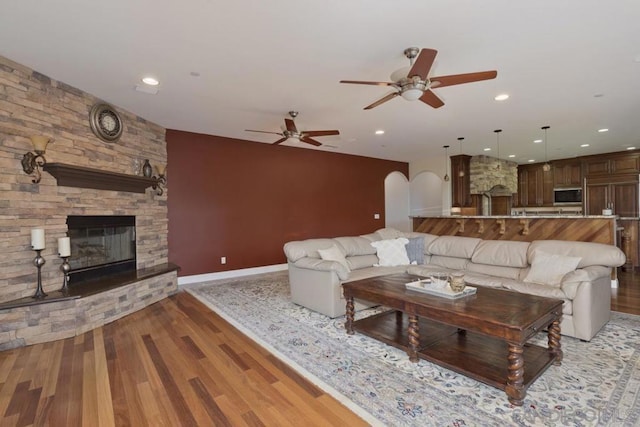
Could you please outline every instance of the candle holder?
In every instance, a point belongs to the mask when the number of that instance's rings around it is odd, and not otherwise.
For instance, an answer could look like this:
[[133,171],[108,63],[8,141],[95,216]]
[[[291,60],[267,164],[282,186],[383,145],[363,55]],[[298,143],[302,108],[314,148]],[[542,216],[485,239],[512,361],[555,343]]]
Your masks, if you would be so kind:
[[42,286],[41,271],[42,266],[45,265],[46,261],[41,255],[41,249],[35,249],[37,254],[34,260],[34,264],[37,268],[37,288],[33,298],[37,299],[41,299],[47,296],[47,295],[43,290]]
[[63,273],[63,284],[61,290],[62,293],[66,295],[68,294],[69,273],[71,269],[69,262],[68,263],[69,256],[62,256],[63,262],[60,267],[60,269]]

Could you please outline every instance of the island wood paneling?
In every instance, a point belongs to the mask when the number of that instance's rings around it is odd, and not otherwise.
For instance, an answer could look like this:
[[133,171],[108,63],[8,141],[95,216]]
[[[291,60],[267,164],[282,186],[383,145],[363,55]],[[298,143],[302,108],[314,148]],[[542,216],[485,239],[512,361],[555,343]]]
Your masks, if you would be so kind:
[[538,240],[560,240],[593,242],[608,244],[616,244],[616,219],[601,217],[479,217],[447,217],[413,218],[413,230],[436,235],[454,235],[492,240],[533,241]]

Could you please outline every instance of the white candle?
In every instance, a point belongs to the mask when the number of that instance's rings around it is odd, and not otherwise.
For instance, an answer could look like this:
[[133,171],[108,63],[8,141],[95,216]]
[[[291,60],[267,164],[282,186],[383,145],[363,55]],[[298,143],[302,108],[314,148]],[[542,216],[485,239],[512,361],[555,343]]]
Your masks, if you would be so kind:
[[45,238],[44,229],[32,229],[31,232],[31,242],[32,250],[43,250],[45,247]]
[[68,237],[60,237],[62,238],[58,238],[58,252],[60,257],[68,257],[71,255],[70,244],[70,238]]

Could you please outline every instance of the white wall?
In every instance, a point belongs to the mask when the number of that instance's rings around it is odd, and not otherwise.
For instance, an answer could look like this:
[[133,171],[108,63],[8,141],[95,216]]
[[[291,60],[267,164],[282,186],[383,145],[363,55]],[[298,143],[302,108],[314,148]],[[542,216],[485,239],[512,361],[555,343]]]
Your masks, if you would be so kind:
[[436,215],[443,215],[443,202],[442,198],[443,188],[443,182],[441,178],[432,172],[426,171],[418,174],[411,180],[410,187],[410,209],[409,213],[411,216]]
[[412,225],[409,216],[410,197],[409,190],[409,183],[405,175],[399,172],[391,172],[385,179],[384,185],[385,187],[385,226],[402,231],[412,231]]

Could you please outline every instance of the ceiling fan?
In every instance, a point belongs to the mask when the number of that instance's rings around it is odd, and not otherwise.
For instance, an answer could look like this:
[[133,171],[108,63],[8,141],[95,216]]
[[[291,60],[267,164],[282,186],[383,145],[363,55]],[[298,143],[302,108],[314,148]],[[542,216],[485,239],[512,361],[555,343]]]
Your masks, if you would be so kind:
[[420,49],[416,47],[411,47],[404,50],[404,54],[410,61],[410,69],[405,73],[406,67],[391,74],[391,82],[381,82],[341,80],[340,83],[390,86],[397,90],[363,108],[369,110],[400,95],[405,99],[412,101],[417,99],[435,108],[443,107],[444,102],[430,89],[492,79],[497,76],[497,70],[436,77],[427,77],[438,52],[432,49]]
[[282,136],[282,138],[272,144],[279,144],[290,138],[294,138],[306,143],[316,146],[321,146],[321,143],[311,138],[312,137],[335,135],[339,135],[339,131],[337,130],[298,131],[293,120],[297,117],[298,113],[297,111],[289,111],[288,113],[291,117],[291,119],[285,118],[285,125],[286,129],[282,133],[247,129],[244,131],[254,132],[274,134]]

